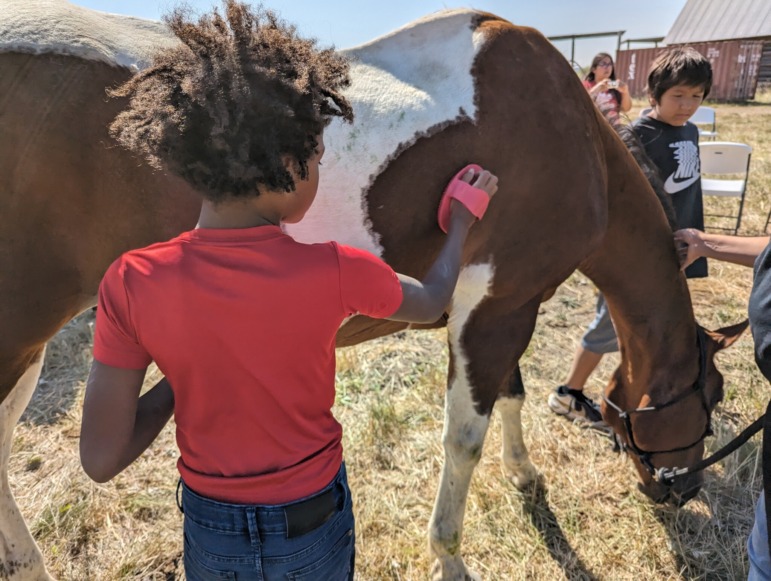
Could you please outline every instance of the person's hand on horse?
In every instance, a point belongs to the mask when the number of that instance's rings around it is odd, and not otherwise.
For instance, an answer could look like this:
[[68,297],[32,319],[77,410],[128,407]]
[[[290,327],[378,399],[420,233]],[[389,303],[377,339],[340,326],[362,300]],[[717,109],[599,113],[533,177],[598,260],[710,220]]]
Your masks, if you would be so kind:
[[[460,179],[474,187],[485,192],[490,199],[497,192],[498,186],[498,177],[486,170],[478,172],[470,168]],[[468,228],[476,221],[482,218],[477,218],[463,203],[456,199],[452,199],[450,207],[451,217],[451,222],[456,222]]]
[[705,255],[704,242],[702,238],[703,232],[693,228],[686,228],[674,232],[674,239],[680,264],[681,270],[684,270],[697,259]]

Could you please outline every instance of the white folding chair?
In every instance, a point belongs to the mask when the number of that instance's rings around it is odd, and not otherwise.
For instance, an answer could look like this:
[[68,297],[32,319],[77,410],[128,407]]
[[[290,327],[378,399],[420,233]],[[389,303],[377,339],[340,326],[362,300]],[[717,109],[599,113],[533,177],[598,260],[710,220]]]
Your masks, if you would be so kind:
[[[738,213],[735,215],[705,214],[707,216],[736,219],[736,224],[734,228],[729,228],[718,226],[713,227],[724,230],[732,230],[735,235],[740,227],[746,191],[752,147],[744,143],[721,142],[705,142],[700,145],[701,172],[702,176],[701,183],[704,196],[734,197],[739,199]],[[715,176],[727,176],[734,175],[733,180]],[[711,176],[706,179],[705,174]]]
[[703,126],[712,127],[709,129],[699,127],[700,137],[712,140],[716,138],[718,134],[716,130],[716,114],[713,108],[704,106],[700,106],[689,120],[691,122],[698,126]]

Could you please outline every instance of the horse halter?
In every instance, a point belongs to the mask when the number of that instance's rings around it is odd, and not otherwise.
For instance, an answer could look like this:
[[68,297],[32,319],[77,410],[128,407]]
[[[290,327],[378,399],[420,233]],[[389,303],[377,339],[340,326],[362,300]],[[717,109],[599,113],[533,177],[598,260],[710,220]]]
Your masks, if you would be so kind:
[[[617,412],[625,427],[627,439],[626,443],[614,431],[615,449],[619,451],[629,451],[636,455],[642,464],[648,471],[655,481],[668,486],[672,485],[675,478],[681,470],[677,468],[654,468],[652,461],[652,456],[659,454],[673,453],[688,450],[701,443],[707,437],[713,435],[711,416],[711,412],[707,404],[705,391],[707,362],[706,349],[706,340],[703,329],[697,325],[697,338],[700,364],[698,377],[689,390],[662,404],[637,408],[632,410],[624,411],[603,394],[603,401]],[[691,444],[671,449],[647,451],[639,448],[635,442],[631,418],[633,414],[639,414],[655,412],[668,408],[695,394],[700,394],[702,407],[706,416],[706,426],[701,436]]]

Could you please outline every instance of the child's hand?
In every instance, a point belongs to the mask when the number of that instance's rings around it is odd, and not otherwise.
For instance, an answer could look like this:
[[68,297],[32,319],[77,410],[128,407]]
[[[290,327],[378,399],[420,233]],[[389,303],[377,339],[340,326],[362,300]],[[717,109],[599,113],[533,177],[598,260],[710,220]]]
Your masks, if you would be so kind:
[[[497,191],[498,177],[486,170],[479,173],[475,174],[474,170],[470,169],[460,179],[474,187],[483,191],[491,198]],[[477,219],[468,208],[456,199],[452,199],[450,209],[452,222],[459,221],[468,228]]]
[[608,90],[608,79],[606,79],[596,83],[589,91],[589,93],[592,97],[596,97],[600,93]]

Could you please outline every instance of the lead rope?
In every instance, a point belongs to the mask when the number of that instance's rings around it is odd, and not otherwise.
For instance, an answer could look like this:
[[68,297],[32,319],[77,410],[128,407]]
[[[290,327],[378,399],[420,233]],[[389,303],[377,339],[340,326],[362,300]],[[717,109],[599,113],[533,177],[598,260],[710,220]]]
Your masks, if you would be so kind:
[[734,439],[707,458],[698,462],[692,466],[687,468],[667,468],[663,467],[655,470],[654,474],[657,480],[665,484],[672,484],[675,478],[700,471],[714,464],[735,451],[745,443],[754,435],[762,429],[764,429],[764,447],[765,445],[766,429],[768,426],[768,419],[769,414],[767,409],[766,413],[757,419]]

